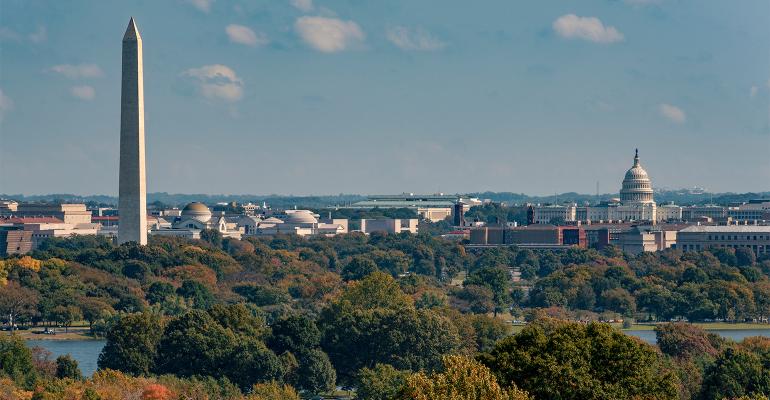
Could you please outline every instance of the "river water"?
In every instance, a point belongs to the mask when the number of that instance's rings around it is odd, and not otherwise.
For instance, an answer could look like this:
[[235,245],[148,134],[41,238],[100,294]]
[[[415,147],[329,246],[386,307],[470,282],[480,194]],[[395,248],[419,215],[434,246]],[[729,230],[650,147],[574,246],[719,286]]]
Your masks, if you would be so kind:
[[[98,356],[105,344],[105,340],[28,340],[27,343],[29,347],[39,346],[51,352],[53,360],[60,355],[69,354],[77,361],[82,372],[86,376],[90,376],[96,371]],[[709,332],[716,333],[724,337],[739,341],[751,336],[763,336],[770,337],[770,329],[738,329],[734,330],[710,330]],[[623,333],[638,337],[651,344],[656,344],[656,338],[654,330],[627,330]]]
[[69,354],[77,361],[83,375],[89,377],[96,371],[98,356],[107,341],[104,340],[27,340],[27,344],[30,348],[38,346],[44,348],[52,353],[51,359],[53,360],[60,355]]
[[[723,337],[731,339],[735,341],[740,341],[747,337],[756,336],[761,336],[770,337],[770,329],[735,329],[733,330],[708,330],[708,332],[718,334]],[[638,337],[648,343],[652,344],[656,344],[656,335],[654,330],[625,330],[623,332],[629,335]]]

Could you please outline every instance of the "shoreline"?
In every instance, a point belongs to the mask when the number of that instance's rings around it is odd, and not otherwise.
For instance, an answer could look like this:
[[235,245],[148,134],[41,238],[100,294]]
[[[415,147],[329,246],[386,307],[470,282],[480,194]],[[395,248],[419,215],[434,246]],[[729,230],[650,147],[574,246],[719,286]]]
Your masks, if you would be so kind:
[[[38,328],[35,328],[27,330],[18,330],[12,332],[26,341],[33,340],[58,341],[94,341],[103,340],[105,339],[92,336],[88,327],[71,327],[66,334],[62,328],[56,328],[61,330],[57,330],[55,334],[44,334],[42,329]],[[3,331],[7,335],[11,335],[11,331]]]

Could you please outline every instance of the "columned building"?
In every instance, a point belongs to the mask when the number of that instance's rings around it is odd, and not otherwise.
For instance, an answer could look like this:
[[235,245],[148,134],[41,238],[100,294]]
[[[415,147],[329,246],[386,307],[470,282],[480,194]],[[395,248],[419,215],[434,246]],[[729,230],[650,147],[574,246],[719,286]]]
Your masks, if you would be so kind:
[[553,219],[560,220],[563,216],[563,222],[605,222],[648,221],[653,223],[657,222],[657,207],[653,197],[653,189],[651,181],[646,171],[641,165],[637,149],[631,168],[626,173],[623,180],[619,198],[606,201],[594,206],[582,207],[575,205],[564,206],[560,205],[534,207],[534,223],[546,223]]

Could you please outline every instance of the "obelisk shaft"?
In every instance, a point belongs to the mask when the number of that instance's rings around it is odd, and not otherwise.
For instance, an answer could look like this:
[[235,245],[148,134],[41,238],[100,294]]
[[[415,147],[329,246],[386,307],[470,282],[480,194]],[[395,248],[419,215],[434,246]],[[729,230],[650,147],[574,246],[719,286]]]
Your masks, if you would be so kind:
[[143,73],[142,46],[142,41],[132,17],[122,42],[122,83],[121,106],[120,155],[119,190],[119,210],[118,243],[133,242],[143,245],[147,244],[146,199],[145,147],[144,120]]

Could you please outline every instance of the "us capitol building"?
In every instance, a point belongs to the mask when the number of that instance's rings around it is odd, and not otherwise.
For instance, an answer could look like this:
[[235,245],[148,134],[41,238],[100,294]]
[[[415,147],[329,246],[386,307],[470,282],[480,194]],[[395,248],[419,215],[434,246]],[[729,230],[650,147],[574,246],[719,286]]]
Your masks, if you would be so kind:
[[667,215],[658,215],[658,209],[653,197],[653,190],[651,181],[645,169],[641,165],[637,149],[632,167],[627,171],[623,180],[619,198],[615,198],[605,201],[593,206],[577,206],[576,204],[533,206],[533,222],[537,224],[548,224],[554,222],[599,222],[603,223],[612,222],[646,221],[653,222],[668,219]]

